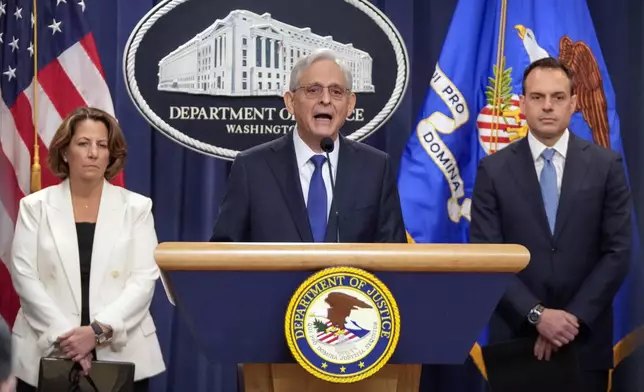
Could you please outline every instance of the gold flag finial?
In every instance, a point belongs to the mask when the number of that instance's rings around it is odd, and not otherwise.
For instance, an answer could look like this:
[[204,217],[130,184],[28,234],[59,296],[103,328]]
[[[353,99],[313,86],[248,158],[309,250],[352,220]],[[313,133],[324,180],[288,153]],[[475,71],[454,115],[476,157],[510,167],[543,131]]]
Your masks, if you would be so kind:
[[34,20],[33,27],[34,70],[33,107],[34,140],[33,157],[33,164],[31,170],[31,184],[30,189],[31,193],[35,192],[40,190],[42,186],[41,165],[40,166],[39,147],[38,120],[38,107],[37,103],[38,89],[38,81],[37,77],[38,73],[38,50],[37,52],[38,42],[37,28],[38,24],[37,13],[37,0],[33,0],[33,16]]

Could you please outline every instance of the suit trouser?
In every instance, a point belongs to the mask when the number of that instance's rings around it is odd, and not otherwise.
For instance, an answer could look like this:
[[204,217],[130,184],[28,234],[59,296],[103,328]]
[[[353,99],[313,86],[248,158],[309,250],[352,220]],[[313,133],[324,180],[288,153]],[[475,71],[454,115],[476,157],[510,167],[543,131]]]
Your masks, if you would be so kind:
[[582,383],[584,392],[606,392],[608,388],[609,371],[582,371],[581,374]]

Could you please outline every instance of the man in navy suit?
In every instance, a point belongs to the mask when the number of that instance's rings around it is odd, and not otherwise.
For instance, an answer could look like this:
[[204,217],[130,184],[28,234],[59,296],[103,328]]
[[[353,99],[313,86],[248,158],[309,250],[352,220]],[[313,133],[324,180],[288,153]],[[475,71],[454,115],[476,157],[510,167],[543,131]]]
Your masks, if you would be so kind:
[[584,392],[607,391],[609,369],[613,366],[612,335],[613,320],[612,302],[628,271],[631,245],[630,194],[621,157],[615,152],[579,138],[567,129],[577,104],[572,73],[552,57],[533,62],[525,71],[520,106],[529,126],[528,136],[498,152],[481,160],[473,192],[471,241],[477,243],[511,243],[524,245],[530,252],[530,264],[515,276],[501,300],[490,323],[490,339],[495,341],[534,336],[534,355],[540,360],[549,360],[562,347],[570,344],[578,356]]
[[[353,112],[357,96],[351,91],[352,77],[350,70],[340,63],[332,51],[322,49],[300,59],[291,72],[289,91],[284,94],[285,105],[296,121],[296,129],[287,135],[238,154],[233,164],[227,188],[211,238],[212,242],[395,242],[407,242],[397,188],[388,155],[369,146],[346,139],[338,133],[345,120]],[[328,162],[320,144],[325,137],[331,150]],[[329,163],[333,177],[329,172]]]

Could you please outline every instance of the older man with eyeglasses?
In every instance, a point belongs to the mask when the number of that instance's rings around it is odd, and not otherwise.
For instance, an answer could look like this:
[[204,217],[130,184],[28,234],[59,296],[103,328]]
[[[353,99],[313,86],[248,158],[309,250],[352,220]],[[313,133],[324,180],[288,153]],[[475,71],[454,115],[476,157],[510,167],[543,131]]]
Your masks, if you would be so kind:
[[352,74],[332,50],[320,49],[298,60],[291,72],[289,90],[284,95],[285,106],[296,121],[296,130],[280,138],[240,153],[234,161],[227,188],[211,238],[211,242],[329,242],[372,243],[379,242],[400,243],[407,242],[395,178],[388,155],[369,146],[349,140],[340,134],[340,129],[356,107],[356,95],[351,91]]

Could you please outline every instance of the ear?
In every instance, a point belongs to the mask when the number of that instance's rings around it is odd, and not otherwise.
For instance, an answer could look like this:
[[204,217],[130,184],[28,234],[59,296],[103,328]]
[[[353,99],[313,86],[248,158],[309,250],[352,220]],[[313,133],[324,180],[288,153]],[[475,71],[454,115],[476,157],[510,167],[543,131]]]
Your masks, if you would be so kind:
[[289,91],[286,91],[283,97],[285,106],[290,114],[294,116],[294,100],[295,98],[293,92]]
[[356,102],[356,95],[352,91],[349,97],[348,110],[347,117],[351,116],[354,111]]
[[525,114],[525,109],[524,111],[525,105],[525,96],[523,95],[519,95],[519,106],[521,113]]
[[577,95],[575,94],[574,93],[571,97],[570,116],[572,116],[575,112],[577,105]]

